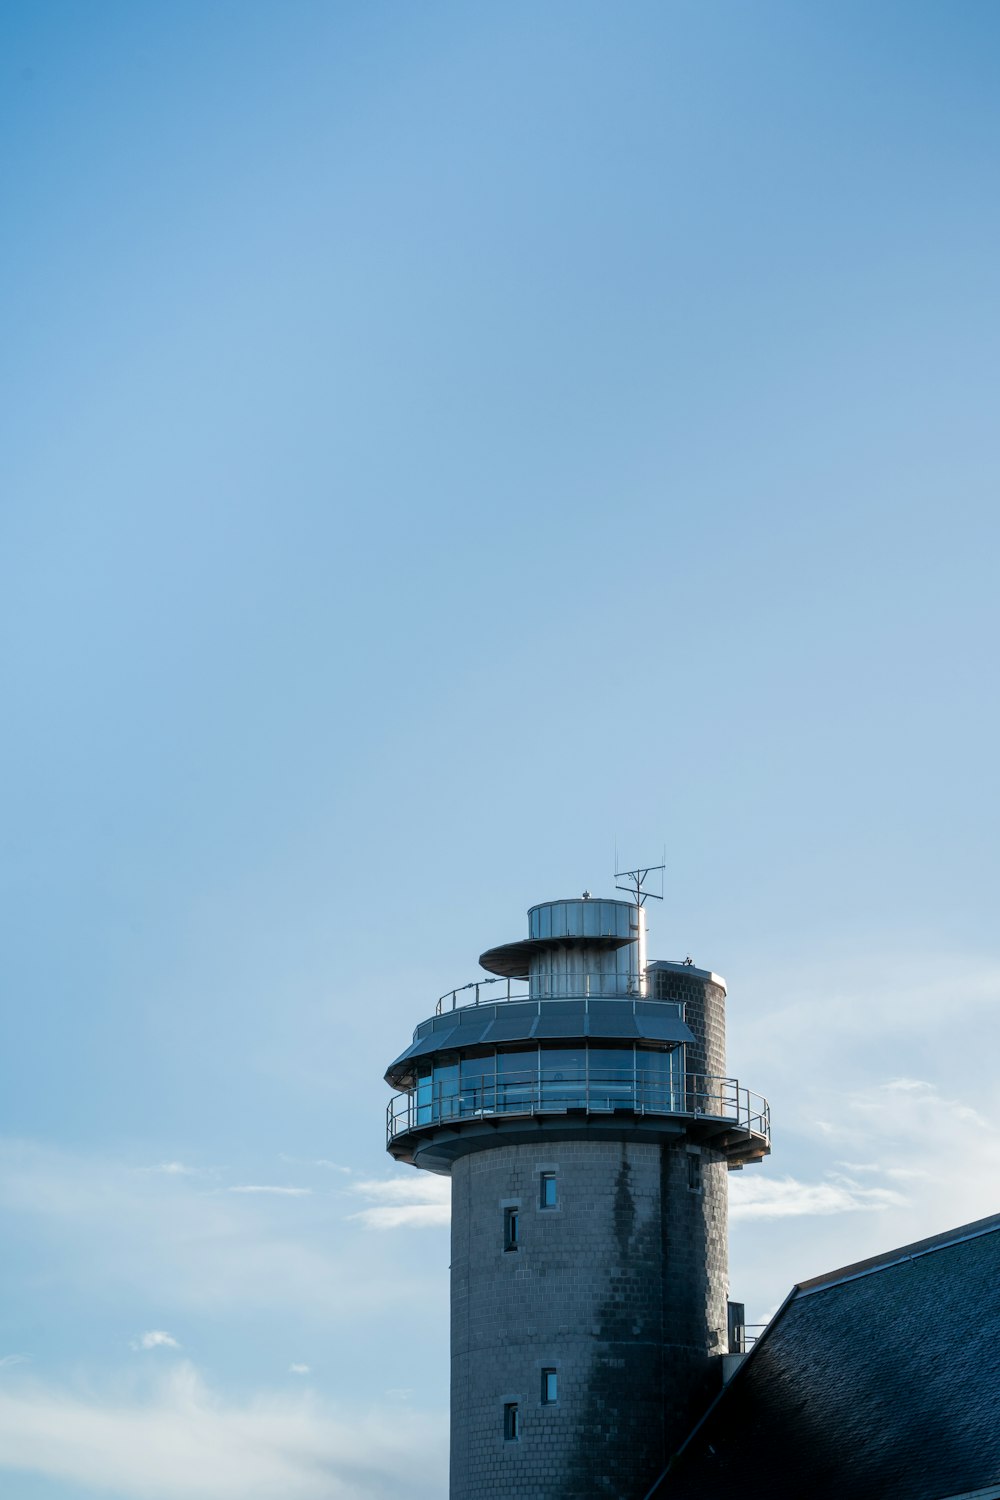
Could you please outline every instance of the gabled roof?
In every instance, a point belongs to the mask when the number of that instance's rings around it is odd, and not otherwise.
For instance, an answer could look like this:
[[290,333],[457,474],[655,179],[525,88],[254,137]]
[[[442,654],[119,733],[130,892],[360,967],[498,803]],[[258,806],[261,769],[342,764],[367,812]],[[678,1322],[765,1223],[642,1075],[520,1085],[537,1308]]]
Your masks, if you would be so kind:
[[977,1494],[992,1495],[1000,1482],[1000,1214],[798,1285],[646,1500],[700,1500],[731,1495],[744,1500],[938,1500]]

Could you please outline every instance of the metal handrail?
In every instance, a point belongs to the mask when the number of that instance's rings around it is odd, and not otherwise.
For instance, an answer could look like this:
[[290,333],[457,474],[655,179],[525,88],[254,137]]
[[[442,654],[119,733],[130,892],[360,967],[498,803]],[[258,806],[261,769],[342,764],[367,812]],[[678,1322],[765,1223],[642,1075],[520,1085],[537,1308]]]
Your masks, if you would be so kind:
[[[528,998],[528,991],[515,995],[511,994],[511,982],[509,978],[494,977],[492,978],[475,980],[445,993],[437,1000],[435,1007],[435,1015],[441,1015],[445,1009],[453,1010],[459,1008],[456,996],[470,990],[475,990],[475,999],[463,1003],[476,1005],[480,1005],[480,990],[493,985],[506,984],[506,996],[490,997],[488,1003],[506,1002],[515,999]],[[451,1005],[446,1007],[445,1002],[450,999]]]
[[[731,1348],[729,1352],[747,1354],[761,1336],[764,1329],[768,1326],[766,1322],[758,1323],[739,1323],[734,1326],[736,1349]],[[759,1330],[751,1334],[750,1330]]]
[[[498,977],[475,980],[444,993],[436,1002],[435,1015],[468,1006],[540,999],[620,999],[651,998],[641,994],[640,976],[620,973],[567,973],[553,971],[532,975],[530,988],[511,991],[511,980]],[[506,993],[482,996],[481,992],[495,985],[506,985]],[[457,996],[474,990],[474,998],[460,1003]]]
[[681,1082],[641,1068],[560,1070],[533,1067],[500,1076],[487,1072],[453,1082],[434,1079],[425,1094],[417,1089],[392,1096],[387,1107],[387,1137],[390,1142],[407,1131],[480,1118],[511,1115],[559,1114],[576,1109],[603,1114],[622,1108],[639,1114],[676,1115],[726,1122],[770,1144],[770,1115],[767,1100],[739,1084],[738,1079],[686,1074]]

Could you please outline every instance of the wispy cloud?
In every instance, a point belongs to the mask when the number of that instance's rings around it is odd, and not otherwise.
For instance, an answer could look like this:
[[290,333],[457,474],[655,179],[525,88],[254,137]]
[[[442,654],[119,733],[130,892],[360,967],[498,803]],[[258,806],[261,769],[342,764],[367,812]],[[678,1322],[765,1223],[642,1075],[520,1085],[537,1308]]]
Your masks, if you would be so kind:
[[311,1188],[298,1186],[265,1185],[249,1184],[231,1186],[227,1191],[238,1194],[267,1194],[279,1196],[300,1197],[309,1196],[313,1193]]
[[733,1219],[770,1219],[812,1215],[828,1215],[865,1210],[872,1211],[900,1205],[905,1201],[899,1193],[888,1188],[862,1187],[844,1176],[811,1183],[802,1182],[792,1177],[774,1178],[744,1176],[730,1182],[730,1214]]
[[77,1487],[111,1492],[139,1500],[328,1500],[386,1500],[398,1491],[400,1473],[418,1476],[406,1486],[416,1500],[432,1500],[446,1488],[446,1419],[444,1413],[357,1411],[322,1403],[307,1389],[281,1395],[263,1394],[242,1403],[228,1401],[207,1387],[192,1366],[181,1361],[145,1392],[123,1398],[120,1391],[76,1391],[36,1382],[0,1387],[0,1469],[36,1474]]
[[[140,1171],[115,1161],[26,1142],[0,1139],[0,1205],[8,1238],[52,1259],[63,1297],[139,1296],[142,1307],[155,1306],[164,1317],[210,1310],[213,1318],[233,1312],[245,1327],[247,1308],[317,1322],[355,1323],[377,1317],[416,1299],[423,1303],[437,1288],[430,1264],[411,1260],[402,1268],[388,1246],[382,1251],[357,1224],[331,1228],[329,1194],[275,1194],[207,1189],[200,1177]],[[269,1184],[251,1180],[238,1186],[261,1187]]]
[[367,1180],[352,1184],[352,1191],[373,1201],[373,1206],[362,1209],[348,1217],[361,1223],[367,1228],[381,1230],[447,1226],[450,1221],[450,1180],[430,1174],[415,1172],[405,1177]]
[[151,1330],[141,1335],[138,1340],[133,1342],[132,1347],[138,1350],[150,1350],[162,1347],[177,1349],[181,1348],[179,1342],[168,1332],[161,1330]]
[[871,1162],[864,1163],[844,1161],[837,1164],[850,1174],[872,1174],[899,1181],[916,1181],[928,1178],[929,1174],[926,1169],[917,1167],[902,1167]]
[[788,1141],[788,1132],[808,1127],[818,1097],[827,1097],[841,1105],[848,1092],[882,1087],[891,1068],[898,1074],[891,1085],[895,1094],[920,1093],[929,1081],[945,1098],[973,1100],[980,1094],[997,1097],[992,1048],[942,1045],[949,1035],[993,1036],[1000,995],[1000,963],[995,952],[930,952],[909,939],[904,947],[879,951],[846,951],[811,956],[809,964],[791,961],[743,974],[740,986],[741,1004],[732,1006],[730,1017],[730,1057],[742,1080],[767,1093],[775,1107],[776,1149]]
[[308,1364],[302,1363],[294,1363],[289,1366],[289,1373],[305,1376],[311,1373],[311,1368]]
[[[996,1185],[1000,1175],[1000,1087],[985,1068],[974,1074],[970,1062],[969,1091],[959,1098],[927,1079],[908,1074],[865,1087],[813,1089],[811,1118],[803,1108],[799,1123],[780,1128],[781,1112],[776,1112],[775,1155],[760,1168],[749,1169],[730,1180],[733,1282],[756,1310],[779,1301],[792,1284],[996,1212]],[[792,1170],[772,1178],[772,1164],[787,1162]],[[783,1233],[776,1239],[768,1223],[781,1218]]]
[[285,1153],[279,1153],[278,1159],[285,1163],[292,1165],[314,1167],[344,1175],[351,1175],[353,1169],[324,1158],[302,1158],[289,1155]]
[[912,1078],[895,1078],[873,1087],[833,1097],[837,1108],[816,1122],[826,1138],[861,1147],[888,1158],[891,1166],[954,1178],[955,1149],[960,1143],[977,1156],[994,1165],[1000,1164],[1000,1134],[995,1123],[1000,1092],[994,1083],[989,1091],[979,1087],[971,1097],[951,1098],[931,1081]]
[[16,1353],[12,1353],[0,1358],[0,1368],[8,1368],[28,1362],[29,1357],[25,1355]]

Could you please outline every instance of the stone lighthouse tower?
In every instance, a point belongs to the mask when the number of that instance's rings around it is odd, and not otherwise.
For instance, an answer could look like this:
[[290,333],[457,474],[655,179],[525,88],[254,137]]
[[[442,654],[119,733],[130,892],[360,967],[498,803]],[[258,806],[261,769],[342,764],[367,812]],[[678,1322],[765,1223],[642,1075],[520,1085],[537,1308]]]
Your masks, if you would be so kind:
[[394,1158],[452,1178],[450,1500],[642,1500],[705,1402],[717,1356],[727,1349],[727,1170],[761,1159],[769,1150],[769,1107],[725,1074],[725,981],[689,962],[647,961],[642,883],[636,880],[637,900],[583,898],[548,902],[529,909],[527,938],[489,949],[479,963],[491,975],[444,996],[385,1075],[397,1092],[388,1109],[388,1149]]

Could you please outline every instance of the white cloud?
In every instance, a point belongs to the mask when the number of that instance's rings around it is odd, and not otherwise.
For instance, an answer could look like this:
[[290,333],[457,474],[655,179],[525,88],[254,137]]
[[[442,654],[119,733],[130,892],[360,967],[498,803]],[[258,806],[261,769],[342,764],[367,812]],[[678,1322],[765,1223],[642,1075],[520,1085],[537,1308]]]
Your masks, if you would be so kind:
[[915,1181],[928,1178],[929,1174],[924,1168],[887,1166],[871,1162],[863,1163],[843,1161],[836,1164],[850,1173],[875,1174],[894,1180],[903,1181]]
[[352,1192],[376,1201],[375,1205],[358,1211],[348,1217],[371,1229],[384,1230],[406,1227],[415,1228],[447,1226],[450,1222],[450,1180],[432,1174],[415,1172],[405,1177],[367,1180],[352,1184]]
[[278,1159],[288,1164],[300,1166],[310,1166],[345,1175],[352,1175],[352,1168],[324,1158],[314,1159],[305,1159],[289,1155],[285,1153],[279,1153]]
[[446,1419],[444,1413],[355,1411],[320,1403],[310,1391],[281,1395],[267,1394],[236,1404],[209,1390],[192,1366],[183,1361],[144,1393],[76,1391],[35,1382],[0,1388],[0,1469],[20,1471],[137,1500],[311,1500],[386,1500],[398,1496],[403,1476],[413,1500],[432,1500],[446,1489]]
[[8,1368],[28,1362],[28,1356],[16,1353],[12,1353],[0,1358],[0,1368]]
[[446,1296],[431,1263],[411,1259],[402,1267],[394,1250],[381,1250],[356,1226],[331,1220],[331,1198],[326,1194],[297,1194],[293,1213],[286,1194],[229,1192],[205,1185],[200,1177],[135,1170],[116,1161],[53,1149],[35,1143],[0,1139],[0,1208],[9,1238],[52,1260],[63,1299],[139,1298],[141,1307],[155,1306],[163,1317],[182,1309],[185,1318],[209,1310],[213,1319],[233,1313],[245,1328],[249,1308],[255,1316],[277,1312],[323,1325],[368,1322],[402,1307]]
[[[867,1087],[824,1088],[821,1100],[815,1093],[811,1119],[803,1109],[798,1123],[776,1128],[774,1156],[759,1168],[750,1168],[730,1179],[732,1238],[731,1274],[734,1293],[755,1310],[779,1302],[793,1284],[981,1218],[1000,1209],[1000,1083],[982,1073],[970,1074],[968,1094],[958,1097],[924,1077],[895,1077]],[[772,1164],[787,1161],[790,1171],[772,1178]],[[776,1237],[771,1220],[782,1219],[781,1235]]]
[[161,1347],[180,1349],[180,1343],[168,1332],[161,1330],[151,1330],[141,1335],[139,1339],[131,1344],[134,1349],[149,1350]]
[[433,1174],[414,1171],[404,1177],[362,1180],[351,1185],[351,1191],[370,1198],[397,1203],[450,1202],[450,1179]]
[[307,1375],[311,1372],[311,1368],[308,1364],[302,1363],[294,1363],[289,1366],[289,1372],[298,1375]]
[[[731,1009],[733,1060],[739,1066],[763,1067],[771,1074],[770,1086],[762,1075],[759,1086],[767,1093],[777,1071],[793,1071],[803,1058],[816,1058],[818,1044],[827,1063],[834,1053],[850,1061],[850,1076],[856,1077],[867,1060],[897,1057],[897,1066],[912,1068],[914,1054],[943,1068],[975,1063],[957,1049],[941,1048],[943,1025],[983,1030],[992,1026],[1000,993],[1000,967],[993,956],[910,952],[903,954],[851,954],[848,958],[815,960],[805,969],[794,965],[776,972],[772,964],[757,979],[760,1003]],[[756,1001],[755,981],[748,976],[739,993]]]
[[385,1230],[400,1228],[429,1228],[446,1227],[450,1221],[450,1210],[447,1205],[431,1204],[383,1206],[362,1210],[349,1217],[370,1229]]
[[791,1177],[777,1179],[760,1176],[741,1176],[730,1182],[730,1214],[733,1219],[769,1219],[808,1215],[827,1215],[864,1210],[877,1210],[900,1205],[905,1201],[899,1193],[890,1189],[862,1187],[845,1177],[806,1184]]
[[177,1161],[172,1161],[159,1164],[147,1170],[156,1172],[171,1176],[196,1176],[201,1175],[200,1169],[193,1168]]
[[251,1184],[231,1186],[227,1191],[238,1194],[267,1194],[279,1196],[301,1197],[312,1195],[312,1189],[307,1187]]

